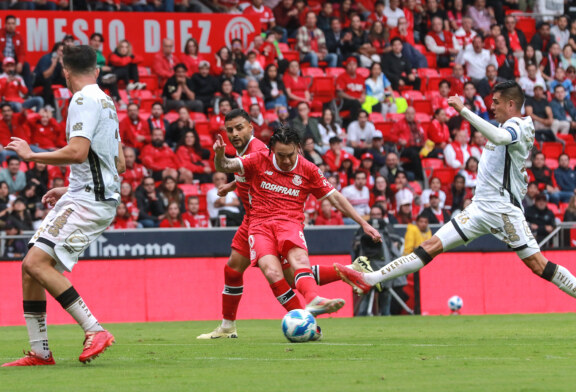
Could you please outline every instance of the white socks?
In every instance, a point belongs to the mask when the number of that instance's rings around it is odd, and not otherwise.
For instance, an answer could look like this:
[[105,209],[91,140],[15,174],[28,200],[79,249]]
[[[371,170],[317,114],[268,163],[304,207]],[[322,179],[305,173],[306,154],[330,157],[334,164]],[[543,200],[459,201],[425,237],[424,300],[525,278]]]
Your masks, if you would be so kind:
[[74,303],[69,306],[66,310],[77,322],[81,326],[85,332],[92,332],[105,331],[101,326],[97,320],[92,314],[84,302],[82,298],[78,298]]
[[31,351],[44,359],[48,359],[50,356],[50,352],[48,342],[46,319],[46,313],[24,313],[24,316],[29,336]]
[[556,272],[552,278],[551,282],[555,284],[561,290],[571,296],[576,298],[576,278],[564,267],[560,265],[557,265]]
[[377,271],[370,273],[365,273],[364,278],[368,284],[373,285],[377,284],[377,283],[389,280],[415,272],[425,266],[424,262],[414,253],[408,254],[410,255],[400,257]]
[[235,327],[235,322],[236,321],[232,320],[223,319],[222,322],[221,327],[224,328],[230,328]]

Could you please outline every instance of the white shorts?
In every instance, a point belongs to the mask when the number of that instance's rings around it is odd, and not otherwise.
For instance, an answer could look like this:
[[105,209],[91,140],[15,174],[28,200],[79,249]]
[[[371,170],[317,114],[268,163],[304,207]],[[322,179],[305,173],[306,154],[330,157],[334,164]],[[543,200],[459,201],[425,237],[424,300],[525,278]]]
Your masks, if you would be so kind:
[[464,210],[457,215],[448,223],[438,230],[435,235],[441,240],[444,251],[466,244],[479,237],[486,234],[491,234],[503,241],[523,259],[541,251],[526,221],[522,210],[510,203],[477,201],[472,203]]
[[57,262],[56,269],[62,272],[66,271],[70,272],[78,260],[79,255],[110,225],[116,215],[116,202],[102,202],[77,198],[74,198],[67,192],[56,204],[43,221],[36,233],[29,242],[29,247],[35,246],[46,252]]

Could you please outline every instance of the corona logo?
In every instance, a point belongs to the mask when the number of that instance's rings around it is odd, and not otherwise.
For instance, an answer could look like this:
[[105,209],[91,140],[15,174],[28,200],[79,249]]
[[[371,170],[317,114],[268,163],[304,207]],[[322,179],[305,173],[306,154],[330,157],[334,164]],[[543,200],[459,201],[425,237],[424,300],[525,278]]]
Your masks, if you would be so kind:
[[249,35],[255,32],[255,29],[251,21],[243,17],[235,17],[227,24],[224,35],[225,37],[226,46],[230,47],[233,39],[240,39],[245,47],[246,47],[249,41],[248,39]]

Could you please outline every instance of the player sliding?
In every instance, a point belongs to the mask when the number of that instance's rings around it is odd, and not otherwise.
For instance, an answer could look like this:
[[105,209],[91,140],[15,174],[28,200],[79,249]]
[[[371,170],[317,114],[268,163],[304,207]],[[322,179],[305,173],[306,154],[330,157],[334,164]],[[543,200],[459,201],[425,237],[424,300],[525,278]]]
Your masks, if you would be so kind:
[[[224,280],[225,284],[222,296],[222,310],[223,318],[221,324],[212,332],[199,335],[197,339],[238,338],[235,320],[239,304],[243,293],[243,274],[250,265],[250,250],[248,242],[248,232],[250,212],[250,208],[246,208],[246,214],[232,241],[230,258],[224,268]],[[248,113],[241,109],[234,109],[225,116],[225,124],[228,140],[236,150],[236,155],[240,157],[261,151],[268,152],[268,147],[258,139],[253,136],[253,128]],[[282,306],[288,311],[303,307],[288,281],[293,282],[294,272],[291,268],[283,268],[284,278],[270,284],[273,293]],[[250,185],[242,174],[235,173],[236,180],[219,188],[218,195],[223,198],[230,191],[237,190],[239,196],[245,206],[249,207],[249,193]],[[341,280],[332,266],[322,266],[318,265],[312,267],[315,278],[319,286]],[[355,260],[352,267],[362,271],[372,271],[370,264],[360,260]],[[282,266],[289,267],[289,263]]]
[[[359,216],[347,200],[331,186],[317,167],[303,158],[299,159],[300,140],[296,131],[287,127],[282,127],[275,132],[270,141],[270,151],[262,151],[239,158],[230,159],[225,157],[225,143],[219,134],[214,145],[216,170],[231,173],[238,172],[250,186],[250,220],[248,241],[250,246],[250,259],[253,265],[258,265],[271,285],[284,279],[279,257],[285,258],[294,270],[295,285],[307,302],[306,309],[315,314],[330,313],[339,310],[344,304],[343,299],[328,299],[320,297],[317,293],[317,285],[310,267],[306,243],[302,229],[304,218],[303,211],[306,198],[311,193],[319,200],[326,198],[339,210],[359,223],[366,233],[376,241],[381,240],[380,234]],[[301,308],[297,297],[293,294],[294,305]]]
[[424,242],[412,253],[396,260],[376,272],[364,274],[353,271],[338,264],[333,265],[343,279],[364,292],[375,284],[417,271],[429,263],[438,254],[469,242],[485,234],[491,233],[509,245],[523,262],[537,275],[553,283],[572,297],[576,297],[576,281],[573,275],[565,268],[549,261],[540,253],[540,249],[527,224],[523,213],[521,201],[527,189],[528,177],[526,173],[525,163],[533,146],[535,134],[533,122],[530,117],[521,117],[521,110],[525,99],[523,91],[515,81],[507,81],[494,86],[492,109],[496,119],[501,125],[497,128],[465,108],[460,98],[456,96],[448,98],[448,103],[488,139],[479,164],[476,190],[472,204],[445,225],[430,239]]
[[97,82],[96,52],[87,45],[65,48],[63,59],[63,67],[67,85],[73,94],[69,109],[66,128],[68,145],[58,151],[33,153],[26,141],[13,137],[11,143],[5,148],[16,152],[23,160],[54,165],[71,165],[69,188],[53,188],[43,197],[42,202],[54,205],[29,243],[31,247],[22,264],[23,310],[32,349],[23,358],[1,366],[21,366],[54,365],[55,361],[49,348],[46,324],[46,289],[85,331],[84,349],[79,358],[82,363],[90,362],[114,342],[114,337],[100,325],[71,283],[61,272],[66,271],[70,272],[78,260],[79,255],[111,224],[116,212],[116,206],[120,199],[118,174],[124,171],[124,159],[119,138],[117,113],[112,99],[99,89]]

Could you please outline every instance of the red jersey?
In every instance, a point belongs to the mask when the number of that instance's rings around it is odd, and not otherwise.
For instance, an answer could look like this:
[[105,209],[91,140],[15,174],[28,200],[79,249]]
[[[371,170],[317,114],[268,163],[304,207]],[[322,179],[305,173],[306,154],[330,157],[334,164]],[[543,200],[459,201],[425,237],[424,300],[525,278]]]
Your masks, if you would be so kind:
[[[141,149],[145,143],[151,143],[151,132],[149,128],[148,122],[140,118],[134,123],[128,116],[119,122],[119,127],[120,137],[125,146]],[[137,141],[137,136],[144,136],[144,142]]]
[[336,82],[336,89],[342,91],[348,95],[354,98],[361,98],[362,94],[364,93],[365,79],[358,74],[353,78],[346,72],[344,72],[337,77]]
[[127,167],[125,172],[121,174],[123,182],[127,182],[131,185],[133,189],[136,189],[141,183],[144,177],[148,176],[148,172],[145,167],[141,164],[135,162],[131,168]]
[[188,222],[191,228],[210,228],[210,220],[208,216],[204,214],[200,214],[192,215],[190,212],[186,212],[182,214],[182,219]]
[[268,31],[270,23],[275,22],[275,18],[273,13],[270,8],[265,6],[261,6],[260,9],[256,9],[253,5],[248,6],[243,12],[244,15],[251,15],[256,16],[259,18],[261,26],[261,32],[265,32]]
[[12,102],[23,103],[24,99],[22,98],[21,94],[25,95],[29,92],[21,76],[15,74],[14,80],[10,82],[8,80],[8,74],[4,74],[0,79],[0,88],[3,101]]
[[[297,77],[295,78],[287,73],[283,76],[283,81],[286,89],[290,89],[290,92],[295,95],[304,99],[305,97],[305,92],[308,91],[309,83],[310,85],[309,79],[302,77]],[[290,107],[296,107],[299,101],[290,99],[288,103]]]
[[[246,211],[246,215],[249,216],[250,215],[249,202],[249,198],[250,184],[246,180],[245,176],[235,172],[236,188],[236,192],[244,206]],[[268,152],[267,146],[260,140],[254,137],[252,137],[249,141],[243,152],[239,153],[237,151],[237,156],[241,157],[244,156],[262,151]]]
[[335,191],[333,187],[326,179],[319,168],[299,155],[295,167],[290,171],[282,171],[276,163],[275,155],[265,151],[243,156],[240,160],[243,166],[243,171],[246,181],[250,183],[250,203],[251,207],[250,218],[250,227],[274,220],[288,221],[300,224],[304,223],[304,205],[309,194],[314,195],[319,201]]
[[48,124],[44,125],[42,124],[40,119],[38,118],[29,123],[31,134],[31,143],[45,149],[54,149],[66,145],[65,135],[59,123],[53,118],[49,120]]

